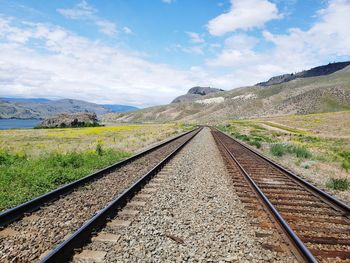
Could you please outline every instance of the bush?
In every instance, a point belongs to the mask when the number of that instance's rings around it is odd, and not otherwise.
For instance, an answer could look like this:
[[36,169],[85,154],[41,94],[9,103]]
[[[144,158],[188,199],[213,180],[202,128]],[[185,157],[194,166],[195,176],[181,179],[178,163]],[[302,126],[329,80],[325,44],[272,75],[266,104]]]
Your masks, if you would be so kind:
[[284,155],[287,151],[287,146],[283,144],[277,143],[276,144],[272,144],[270,148],[270,151],[272,155],[280,157]]
[[251,141],[250,140],[249,144],[256,147],[256,148],[260,149],[262,145],[260,142],[261,141],[255,140]]
[[295,157],[302,158],[310,158],[312,155],[306,148],[298,146],[285,144],[277,143],[275,144],[273,144],[270,149],[271,154],[275,156],[282,156],[286,153],[293,154],[297,156]]
[[248,142],[250,141],[250,137],[244,134],[241,134],[237,132],[231,134],[233,135],[233,136],[238,139],[243,141]]
[[350,181],[346,178],[338,178],[340,179],[335,178],[331,178],[326,184],[327,187],[333,189],[343,191],[349,189],[350,185]]
[[345,151],[339,154],[342,158],[343,156],[342,167],[342,168],[346,170],[348,172],[350,169],[350,153],[349,151]]
[[342,164],[342,168],[348,172],[350,169],[350,161],[346,160],[343,160]]
[[292,146],[289,150],[290,153],[294,154],[299,158],[310,158],[312,155],[306,148],[297,146]]
[[96,149],[95,150],[98,155],[101,156],[103,155],[103,151],[102,146],[99,142],[96,146]]

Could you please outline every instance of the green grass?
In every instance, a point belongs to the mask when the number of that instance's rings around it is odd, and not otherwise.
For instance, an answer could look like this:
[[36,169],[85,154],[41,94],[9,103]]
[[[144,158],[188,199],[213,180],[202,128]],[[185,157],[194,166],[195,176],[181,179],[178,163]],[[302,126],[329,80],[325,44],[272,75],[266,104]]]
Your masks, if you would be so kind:
[[331,178],[326,184],[327,187],[333,189],[337,190],[344,191],[348,189],[349,189],[350,185],[350,181],[346,178],[342,178],[338,179],[334,178]]
[[342,162],[342,168],[348,172],[350,169],[350,151],[344,151],[339,154],[343,159]]
[[230,134],[234,136],[234,137],[238,139],[246,142],[250,145],[255,146],[257,148],[261,148],[262,146],[261,141],[263,141],[264,140],[260,137],[256,136],[250,136],[238,133],[239,132],[235,132]]
[[88,150],[80,152],[60,153],[51,153],[37,157],[29,158],[17,154],[13,154],[4,151],[0,152],[0,210],[12,207],[24,202],[30,199],[43,194],[60,186],[78,179],[106,166],[110,165],[130,155],[129,153],[124,152],[112,149],[102,149],[102,145],[98,144],[95,150]]
[[306,148],[294,145],[284,144],[281,143],[271,144],[270,150],[271,154],[275,156],[280,157],[287,153],[292,154],[299,158],[310,158],[312,155]]
[[270,151],[272,155],[279,157],[283,156],[287,151],[287,149],[286,145],[279,143],[275,143],[277,144],[272,144],[270,148]]
[[274,123],[268,122],[264,122],[264,124],[269,126],[283,130],[294,133],[306,135],[307,134],[312,134],[312,132],[302,130],[293,128],[286,126]]

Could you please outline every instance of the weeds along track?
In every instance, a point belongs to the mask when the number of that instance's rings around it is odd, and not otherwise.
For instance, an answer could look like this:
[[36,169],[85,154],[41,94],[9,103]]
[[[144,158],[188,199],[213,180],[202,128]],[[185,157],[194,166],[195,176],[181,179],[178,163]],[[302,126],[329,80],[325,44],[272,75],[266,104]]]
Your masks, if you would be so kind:
[[227,135],[215,129],[212,129],[212,134],[221,152],[230,156],[232,162],[238,167],[241,172],[242,177],[247,184],[245,187],[242,182],[235,182],[239,189],[244,190],[241,196],[247,200],[253,204],[258,199],[264,206],[287,239],[292,250],[297,253],[300,260],[307,262],[350,262],[350,208],[346,205],[306,182],[277,164]]
[[200,130],[196,129],[176,137],[131,158],[126,161],[116,164],[90,176],[31,201],[25,204],[0,214],[0,224],[2,228],[0,232],[0,262],[36,262],[50,252],[53,248],[71,237],[84,223],[89,222],[95,217],[117,198],[127,189],[136,183],[140,183],[140,178],[152,171],[168,158],[194,136]]

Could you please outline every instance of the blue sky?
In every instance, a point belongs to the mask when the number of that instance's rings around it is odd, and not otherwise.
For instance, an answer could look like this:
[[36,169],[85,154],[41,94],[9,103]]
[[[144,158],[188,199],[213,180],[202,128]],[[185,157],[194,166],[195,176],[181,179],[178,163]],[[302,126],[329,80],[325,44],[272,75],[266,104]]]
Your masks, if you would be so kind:
[[77,0],[46,1],[42,0],[11,1],[0,0],[0,96],[24,97],[69,98],[81,99],[99,103],[110,103],[127,104],[143,107],[168,103],[176,96],[183,94],[191,87],[197,85],[210,86],[228,90],[257,83],[274,75],[293,72],[330,62],[350,59],[350,0],[331,0],[327,1],[313,0],[161,0]]

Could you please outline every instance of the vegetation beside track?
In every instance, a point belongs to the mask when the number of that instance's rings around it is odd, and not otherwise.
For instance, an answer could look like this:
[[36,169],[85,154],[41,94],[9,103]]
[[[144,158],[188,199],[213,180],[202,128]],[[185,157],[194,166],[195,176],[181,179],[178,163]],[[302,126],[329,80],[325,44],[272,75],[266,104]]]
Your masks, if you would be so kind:
[[[231,121],[228,124],[219,126],[220,129],[230,134],[234,137],[256,148],[263,153],[300,173],[306,177],[310,174],[323,186],[332,189],[344,191],[349,190],[350,184],[350,111],[346,112],[315,114],[293,116],[273,117],[257,119]],[[321,177],[316,178],[316,174]]]
[[149,145],[193,128],[192,126],[176,124],[153,125],[127,125],[83,128],[51,129],[29,129],[7,130],[0,131],[0,211],[12,207],[50,191],[64,184],[71,182],[123,159]]

